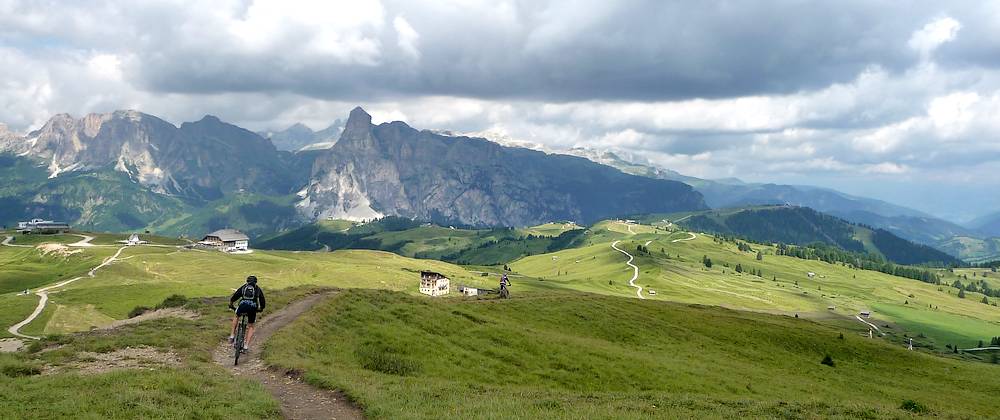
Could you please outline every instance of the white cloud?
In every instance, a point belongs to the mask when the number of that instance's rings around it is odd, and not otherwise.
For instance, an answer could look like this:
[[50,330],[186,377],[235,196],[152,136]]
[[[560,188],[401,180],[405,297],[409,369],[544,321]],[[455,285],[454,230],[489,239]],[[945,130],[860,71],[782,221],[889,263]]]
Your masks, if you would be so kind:
[[912,34],[908,42],[908,46],[921,54],[921,56],[925,61],[929,59],[931,53],[941,45],[954,40],[962,26],[960,22],[950,17],[941,17],[930,22]]
[[397,44],[403,51],[405,53],[412,58],[417,59],[420,57],[420,52],[417,47],[417,43],[419,39],[419,33],[401,16],[396,16],[393,21],[393,25],[397,33]]

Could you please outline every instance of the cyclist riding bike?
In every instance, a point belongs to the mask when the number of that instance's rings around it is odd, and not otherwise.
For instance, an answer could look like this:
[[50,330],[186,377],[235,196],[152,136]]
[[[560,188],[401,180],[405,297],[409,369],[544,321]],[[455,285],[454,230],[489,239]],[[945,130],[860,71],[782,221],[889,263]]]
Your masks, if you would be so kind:
[[500,294],[501,298],[505,298],[509,297],[509,292],[508,287],[510,286],[510,282],[506,273],[501,275],[500,284]]
[[[251,275],[247,277],[246,283],[236,290],[230,299],[229,308],[235,310],[235,314],[232,320],[232,324],[231,333],[229,337],[229,343],[233,342],[240,316],[245,314],[247,317],[247,330],[243,348],[244,353],[248,350],[254,333],[254,329],[257,313],[262,312],[266,304],[264,295],[262,290],[257,284],[257,278]],[[233,305],[238,302],[237,306]]]

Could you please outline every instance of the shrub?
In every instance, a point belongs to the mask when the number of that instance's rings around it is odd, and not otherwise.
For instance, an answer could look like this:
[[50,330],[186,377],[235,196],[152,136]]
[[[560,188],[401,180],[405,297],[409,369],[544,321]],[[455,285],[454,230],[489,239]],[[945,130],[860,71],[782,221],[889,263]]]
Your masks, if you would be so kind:
[[37,366],[22,362],[9,362],[0,365],[0,374],[9,377],[20,377],[37,375],[41,373],[41,369]]
[[825,355],[821,362],[821,364],[826,365],[831,367],[835,367],[835,363],[832,358],[828,353],[827,355]]
[[138,306],[134,308],[128,313],[128,318],[133,318],[143,314],[144,313],[150,310],[151,308],[144,306]]
[[157,305],[156,309],[170,308],[175,307],[179,307],[183,306],[187,303],[187,299],[184,295],[175,294],[171,295],[164,299],[164,301]]
[[930,410],[923,404],[913,400],[907,399],[902,402],[900,409],[908,411],[914,413],[926,413]]

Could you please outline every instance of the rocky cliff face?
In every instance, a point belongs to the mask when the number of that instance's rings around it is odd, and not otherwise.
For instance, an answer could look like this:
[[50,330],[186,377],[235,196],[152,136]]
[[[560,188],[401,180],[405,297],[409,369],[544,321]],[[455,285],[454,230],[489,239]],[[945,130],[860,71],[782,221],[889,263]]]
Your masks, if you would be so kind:
[[444,136],[428,131],[418,131],[401,122],[372,125],[370,116],[357,107],[351,113],[343,133],[337,144],[317,158],[314,164],[310,184],[300,194],[299,211],[309,218],[335,217],[368,218],[383,215],[395,215],[425,220],[478,225],[525,225],[554,220],[594,221],[602,218],[633,213],[680,211],[705,208],[702,197],[688,186],[678,182],[645,178],[625,174],[615,169],[580,158],[506,147],[482,139]]
[[274,147],[266,140],[251,132],[208,116],[197,122],[184,124],[179,128],[156,117],[134,111],[118,111],[108,114],[90,114],[78,120],[64,113],[54,116],[40,129],[22,138],[0,139],[0,150],[41,159],[47,163],[51,178],[72,170],[91,170],[111,167],[130,176],[133,180],[158,192],[200,199],[216,199],[229,192],[244,190],[265,193],[286,193],[294,188],[294,181],[289,179]]

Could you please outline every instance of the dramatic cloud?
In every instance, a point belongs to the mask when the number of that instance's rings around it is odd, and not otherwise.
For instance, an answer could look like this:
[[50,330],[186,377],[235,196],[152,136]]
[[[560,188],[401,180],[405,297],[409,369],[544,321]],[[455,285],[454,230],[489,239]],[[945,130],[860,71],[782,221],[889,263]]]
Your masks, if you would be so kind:
[[33,129],[57,112],[80,114],[132,107],[178,122],[210,114],[254,129],[279,128],[299,121],[321,129],[360,103],[379,121],[404,120],[417,127],[491,133],[557,148],[582,147],[609,148],[692,175],[715,178],[736,176],[751,181],[817,183],[870,194],[889,194],[902,202],[942,214],[959,215],[959,204],[927,203],[927,185],[943,185],[972,194],[1000,186],[995,177],[974,175],[1000,166],[1000,2],[827,2],[519,1],[397,1],[221,0],[208,4],[191,0],[161,0],[139,3],[104,0],[62,1],[0,0],[0,121],[17,130]]

